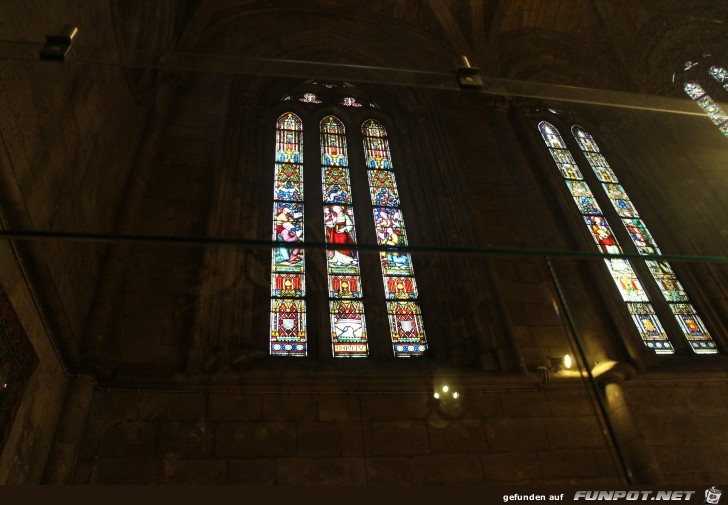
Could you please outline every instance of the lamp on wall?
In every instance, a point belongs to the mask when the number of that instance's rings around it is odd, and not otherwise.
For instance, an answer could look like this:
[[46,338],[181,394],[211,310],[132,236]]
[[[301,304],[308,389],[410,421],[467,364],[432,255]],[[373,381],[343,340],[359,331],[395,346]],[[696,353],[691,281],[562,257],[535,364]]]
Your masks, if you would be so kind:
[[447,384],[443,384],[434,388],[433,394],[433,398],[435,409],[440,415],[442,418],[451,420],[460,418],[464,413],[464,408],[461,403],[462,396],[461,393],[454,388]]
[[456,69],[456,73],[460,86],[464,88],[480,88],[483,86],[483,82],[479,74],[480,68],[471,66],[469,59],[464,55],[460,55],[458,58],[458,63]]
[[57,35],[52,35],[46,36],[46,42],[39,52],[40,59],[45,60],[50,60],[65,61],[71,54],[74,41],[78,33],[78,27],[71,25],[66,25],[61,33]]
[[559,357],[547,357],[550,363],[550,370],[554,372],[558,372],[564,369],[570,369],[573,363],[572,357],[568,354],[563,355],[565,356]]
[[544,388],[548,388],[550,381],[550,373],[558,373],[562,371],[570,369],[573,365],[573,360],[569,353],[559,357],[546,356],[546,365],[537,366],[537,370],[542,373],[544,382],[543,383]]

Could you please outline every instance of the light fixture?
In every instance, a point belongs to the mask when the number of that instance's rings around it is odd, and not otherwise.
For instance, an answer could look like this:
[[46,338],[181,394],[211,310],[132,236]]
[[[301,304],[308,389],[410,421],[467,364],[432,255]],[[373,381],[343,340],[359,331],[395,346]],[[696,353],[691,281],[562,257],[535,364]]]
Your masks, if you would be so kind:
[[478,67],[473,67],[465,54],[458,57],[458,63],[456,69],[456,73],[459,83],[462,88],[483,88],[483,82],[479,74],[480,70]]
[[61,33],[57,35],[52,35],[46,36],[46,43],[40,50],[39,55],[41,60],[52,60],[63,61],[70,57],[72,53],[73,45],[78,34],[78,27],[71,25],[66,25]]
[[562,370],[571,368],[573,361],[569,354],[565,354],[564,356],[560,357],[552,357],[548,356],[547,359],[550,365],[547,369],[553,372],[558,372]]
[[431,406],[438,415],[438,419],[442,420],[444,419],[451,420],[460,418],[464,415],[465,409],[460,392],[453,386],[436,380],[437,383],[433,385],[433,399]]
[[433,397],[438,400],[445,402],[448,400],[460,398],[460,394],[458,391],[454,390],[447,384],[443,384],[443,385],[436,387],[433,393]]

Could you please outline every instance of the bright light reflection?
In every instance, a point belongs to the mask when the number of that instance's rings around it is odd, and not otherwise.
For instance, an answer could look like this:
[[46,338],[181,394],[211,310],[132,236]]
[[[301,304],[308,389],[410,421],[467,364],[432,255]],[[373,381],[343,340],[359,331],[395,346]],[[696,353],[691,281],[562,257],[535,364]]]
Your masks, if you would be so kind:
[[572,359],[570,355],[568,354],[566,354],[563,359],[563,363],[565,368],[571,368],[572,364]]

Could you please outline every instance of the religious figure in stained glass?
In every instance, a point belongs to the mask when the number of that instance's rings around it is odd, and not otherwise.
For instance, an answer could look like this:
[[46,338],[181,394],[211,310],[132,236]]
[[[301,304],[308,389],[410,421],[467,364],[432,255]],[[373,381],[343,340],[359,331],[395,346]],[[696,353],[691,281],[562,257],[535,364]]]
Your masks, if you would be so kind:
[[289,112],[281,115],[276,124],[276,161],[274,175],[273,240],[281,245],[272,249],[271,286],[271,317],[270,354],[276,356],[305,356],[307,351],[305,318],[305,265],[303,249],[294,245],[303,241],[304,229],[302,146],[302,121],[294,114]]
[[[324,219],[327,243],[339,245],[352,245],[356,243],[355,233],[352,212],[352,208],[339,205],[324,206]],[[352,249],[328,249],[327,256],[332,264],[338,266],[355,264],[357,257],[356,251]]]
[[353,199],[350,182],[344,123],[334,116],[327,116],[320,122],[320,138],[323,193],[324,228],[326,243],[340,247],[326,249],[326,254],[329,294],[332,352],[335,357],[365,357],[368,353],[367,337],[359,259],[355,246],[357,242],[353,206]]
[[[578,169],[566,171],[563,167],[576,163],[557,129],[552,125],[544,121],[539,124],[539,130],[564,180],[585,223],[600,251],[606,254],[620,254],[622,250],[612,230],[597,204],[592,192]],[[660,353],[673,353],[673,349],[661,325],[637,276],[628,260],[616,258],[603,258],[609,273],[620,294],[645,345]],[[600,180],[617,181],[606,161],[599,152],[597,145],[585,131],[573,130],[575,136],[588,160]],[[597,170],[594,165],[598,166],[601,172]]]
[[724,135],[728,136],[728,116],[712,99],[703,89],[700,85],[694,82],[686,82],[683,89],[690,98],[692,98]]
[[[660,251],[624,188],[619,184],[605,181],[600,175],[600,170],[607,164],[591,134],[579,126],[573,126],[572,131],[573,135],[602,184],[605,193],[612,203],[639,254],[644,255],[661,255]],[[713,340],[691,304],[685,291],[669,264],[663,261],[647,260],[646,264],[665,301],[671,308],[675,316],[694,352],[701,354],[716,353],[717,349]],[[699,86],[686,86],[686,90],[700,102],[706,98]],[[690,319],[701,332],[686,330],[687,326],[681,316],[686,310],[690,311]],[[686,302],[679,304],[682,311],[676,311],[677,302]],[[628,289],[627,283],[623,283],[623,288]]]
[[400,202],[386,130],[382,124],[373,119],[365,122],[362,126],[363,139],[375,230],[378,245],[388,247],[385,251],[379,252],[394,355],[398,357],[409,357],[423,354],[427,348],[421,313],[417,299],[417,290],[410,253],[398,249],[407,244],[404,221],[400,207]]

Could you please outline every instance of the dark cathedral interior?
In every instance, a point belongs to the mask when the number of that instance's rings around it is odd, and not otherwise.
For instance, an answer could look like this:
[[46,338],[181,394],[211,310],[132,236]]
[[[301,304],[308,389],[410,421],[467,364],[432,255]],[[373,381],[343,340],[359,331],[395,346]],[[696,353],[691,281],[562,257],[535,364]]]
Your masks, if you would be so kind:
[[31,0],[0,5],[0,484],[253,484],[257,485],[526,484],[652,485],[728,483],[728,3],[709,0],[430,0]]

